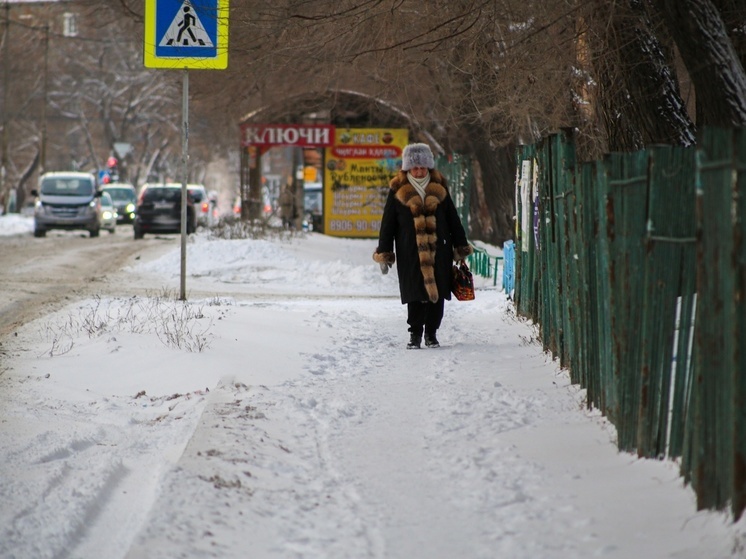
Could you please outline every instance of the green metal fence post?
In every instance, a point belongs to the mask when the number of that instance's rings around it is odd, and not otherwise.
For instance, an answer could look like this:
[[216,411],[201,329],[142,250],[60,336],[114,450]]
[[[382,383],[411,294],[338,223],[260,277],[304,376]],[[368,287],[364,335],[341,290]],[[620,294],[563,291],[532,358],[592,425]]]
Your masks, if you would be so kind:
[[736,319],[736,338],[734,342],[736,352],[734,356],[735,366],[734,412],[736,415],[734,425],[735,430],[734,443],[734,472],[732,510],[734,518],[738,520],[746,507],[746,129],[741,129],[736,132],[734,143],[734,154],[737,173],[736,184],[737,215],[735,237],[735,274],[736,282],[735,289],[734,312]]
[[683,425],[686,413],[685,388],[691,384],[690,348],[688,343],[691,338],[693,297],[695,285],[695,235],[694,150],[669,146],[649,148],[649,191],[647,203],[647,230],[645,240],[644,280],[641,284],[641,336],[640,401],[637,440],[638,455],[648,457],[660,457],[669,453],[670,431],[677,438],[674,450],[681,449],[681,429],[673,427]]
[[703,130],[698,147],[698,169],[701,179],[701,190],[698,197],[698,224],[701,229],[701,239],[698,252],[697,278],[699,298],[697,308],[695,389],[696,393],[696,420],[693,440],[692,482],[696,490],[699,508],[723,508],[731,497],[733,468],[732,457],[734,435],[733,416],[735,365],[734,359],[735,325],[734,306],[735,290],[733,260],[734,253],[735,185],[733,137],[732,130],[711,128]]
[[536,150],[534,146],[521,146],[517,149],[516,158],[517,163],[516,176],[516,284],[515,298],[517,313],[534,321],[538,318],[535,313],[537,292],[536,257],[534,230],[534,190],[536,183]]

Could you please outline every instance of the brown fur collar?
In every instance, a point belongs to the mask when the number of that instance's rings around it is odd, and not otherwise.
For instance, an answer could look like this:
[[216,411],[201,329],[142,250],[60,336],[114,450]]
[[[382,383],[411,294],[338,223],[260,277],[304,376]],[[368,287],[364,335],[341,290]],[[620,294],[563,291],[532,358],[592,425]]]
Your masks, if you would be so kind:
[[420,267],[430,302],[436,302],[439,298],[435,277],[434,267],[437,242],[435,213],[439,204],[447,197],[444,177],[436,170],[430,170],[430,182],[425,189],[425,197],[424,201],[407,179],[406,172],[400,171],[390,182],[390,187],[394,193],[397,200],[408,208],[413,216]]
[[[423,204],[422,198],[418,195],[416,191],[409,182],[405,171],[400,171],[391,180],[389,185],[396,195],[397,199],[403,204],[410,207],[414,214],[414,208],[409,204],[414,198],[413,205]],[[441,173],[436,170],[430,170],[430,182],[426,188],[426,199],[425,201],[428,205],[435,204],[431,211],[434,212],[436,206],[445,199],[447,192],[445,185],[445,179]],[[434,196],[436,200],[428,201],[429,196]]]

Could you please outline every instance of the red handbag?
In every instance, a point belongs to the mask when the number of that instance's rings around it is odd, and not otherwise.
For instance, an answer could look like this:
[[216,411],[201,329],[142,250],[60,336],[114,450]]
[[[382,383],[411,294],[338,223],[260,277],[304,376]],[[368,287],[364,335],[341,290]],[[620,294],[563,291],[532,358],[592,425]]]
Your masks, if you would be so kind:
[[457,300],[464,301],[475,300],[475,295],[473,277],[465,261],[463,259],[458,265],[454,264],[453,267],[453,274],[451,290]]

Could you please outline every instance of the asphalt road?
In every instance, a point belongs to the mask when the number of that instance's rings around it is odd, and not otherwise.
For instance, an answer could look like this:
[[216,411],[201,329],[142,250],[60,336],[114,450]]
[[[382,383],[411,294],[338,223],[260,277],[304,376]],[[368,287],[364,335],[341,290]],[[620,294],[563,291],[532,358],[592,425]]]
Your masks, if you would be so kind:
[[49,231],[45,238],[35,238],[30,234],[0,238],[0,343],[24,323],[61,308],[76,300],[96,295],[131,295],[144,293],[151,286],[124,284],[114,276],[117,271],[141,258],[178,247],[180,240],[179,235],[151,236],[134,241],[131,226],[121,224],[114,235],[103,231],[99,237],[91,238],[84,232]]

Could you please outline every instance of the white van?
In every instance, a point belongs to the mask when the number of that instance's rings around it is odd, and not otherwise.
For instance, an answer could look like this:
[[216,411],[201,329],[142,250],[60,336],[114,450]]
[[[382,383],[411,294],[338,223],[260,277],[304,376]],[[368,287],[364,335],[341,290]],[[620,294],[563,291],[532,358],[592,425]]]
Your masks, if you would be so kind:
[[97,189],[96,177],[92,173],[76,172],[50,172],[40,176],[39,190],[32,190],[31,194],[37,197],[34,214],[34,237],[44,237],[47,231],[52,229],[75,230],[88,230],[90,237],[98,237],[101,226],[101,213],[100,198],[101,194]]

